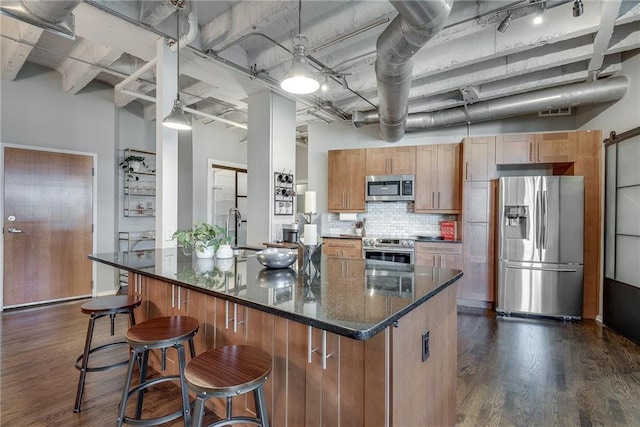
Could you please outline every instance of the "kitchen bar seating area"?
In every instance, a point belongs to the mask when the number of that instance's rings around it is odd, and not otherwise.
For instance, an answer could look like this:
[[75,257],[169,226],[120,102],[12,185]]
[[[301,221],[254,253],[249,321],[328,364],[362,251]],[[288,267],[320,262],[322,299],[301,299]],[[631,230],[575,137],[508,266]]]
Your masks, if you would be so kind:
[[[524,320],[515,321],[496,318],[495,314],[483,309],[462,308],[458,313],[457,425],[471,427],[501,425],[574,425],[576,413],[588,424],[599,425],[638,426],[640,409],[634,397],[640,395],[639,375],[640,355],[637,345],[608,329],[593,323],[548,321],[535,323]],[[2,369],[0,381],[2,389],[1,399],[2,425],[49,426],[54,419],[56,425],[81,426],[115,425],[126,367],[88,375],[81,414],[73,413],[72,408],[76,391],[74,386],[62,387],[61,384],[75,384],[79,372],[72,366],[78,349],[83,347],[87,318],[79,309],[84,300],[53,305],[5,312],[1,328]],[[178,387],[169,386],[163,389],[166,396],[159,407],[150,409],[146,415],[161,414],[172,411],[181,400]],[[94,343],[106,342],[111,339],[108,327],[95,329]],[[555,362],[551,365],[531,364],[542,352]],[[125,329],[129,326],[125,316],[118,316],[115,327]],[[564,358],[561,353],[571,348],[571,358]],[[526,388],[523,379],[525,375],[533,387]],[[204,422],[215,422],[214,418],[208,413]],[[183,426],[182,419],[166,425]],[[33,360],[47,360],[46,364],[34,365]],[[522,333],[527,340],[517,340]],[[119,352],[108,357],[123,355]]]

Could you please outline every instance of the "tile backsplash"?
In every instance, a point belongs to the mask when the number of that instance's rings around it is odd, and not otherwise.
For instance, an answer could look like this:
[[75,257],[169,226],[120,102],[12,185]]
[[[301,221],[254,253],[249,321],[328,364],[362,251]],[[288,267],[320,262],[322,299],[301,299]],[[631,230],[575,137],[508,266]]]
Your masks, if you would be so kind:
[[[367,203],[367,213],[358,213],[358,219],[365,218],[365,235],[376,236],[405,237],[419,235],[440,235],[440,221],[457,219],[457,215],[427,214],[417,214],[411,211],[409,207],[413,205],[408,202],[396,202]],[[322,215],[321,222],[321,234],[326,235],[352,234],[354,221],[340,221],[338,214],[328,213]]]

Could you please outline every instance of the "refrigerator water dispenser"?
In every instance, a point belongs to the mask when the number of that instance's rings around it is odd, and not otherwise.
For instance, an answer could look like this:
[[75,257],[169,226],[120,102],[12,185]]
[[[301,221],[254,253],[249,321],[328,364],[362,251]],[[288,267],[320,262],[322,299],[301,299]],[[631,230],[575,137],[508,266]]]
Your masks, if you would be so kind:
[[506,218],[505,234],[504,238],[526,239],[528,232],[527,225],[528,227],[528,206],[524,205],[509,205],[504,207],[504,214]]

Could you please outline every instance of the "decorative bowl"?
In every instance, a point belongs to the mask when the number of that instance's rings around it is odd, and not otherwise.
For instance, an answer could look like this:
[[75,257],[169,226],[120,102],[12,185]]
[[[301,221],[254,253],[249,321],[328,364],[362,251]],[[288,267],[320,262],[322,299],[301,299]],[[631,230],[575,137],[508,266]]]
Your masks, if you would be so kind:
[[297,259],[297,249],[275,248],[267,248],[257,253],[256,256],[257,260],[264,266],[268,268],[275,269],[286,268],[292,265]]

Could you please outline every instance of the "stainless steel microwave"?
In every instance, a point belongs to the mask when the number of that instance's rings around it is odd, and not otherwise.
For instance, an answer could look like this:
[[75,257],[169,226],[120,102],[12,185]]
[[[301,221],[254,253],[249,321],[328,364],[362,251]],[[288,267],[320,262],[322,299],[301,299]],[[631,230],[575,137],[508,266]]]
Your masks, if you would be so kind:
[[376,176],[366,176],[366,201],[414,201],[414,175],[378,175]]

